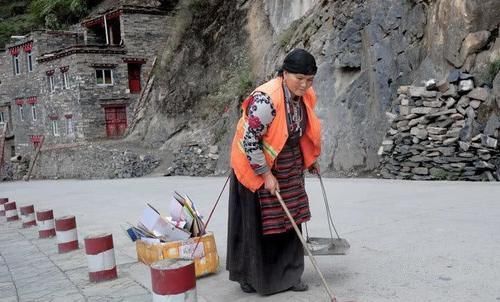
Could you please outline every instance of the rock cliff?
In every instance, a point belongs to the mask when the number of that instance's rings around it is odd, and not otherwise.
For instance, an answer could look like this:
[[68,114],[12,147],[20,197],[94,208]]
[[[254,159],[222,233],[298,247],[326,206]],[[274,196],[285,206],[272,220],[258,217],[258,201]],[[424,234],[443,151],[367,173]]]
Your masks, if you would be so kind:
[[[452,69],[457,68],[474,76],[478,87],[487,86],[493,88],[493,96],[499,97],[500,40],[498,36],[500,0],[389,0],[385,1],[361,0],[181,0],[177,5],[175,14],[170,20],[169,40],[159,55],[151,92],[138,109],[135,124],[127,138],[144,146],[163,150],[165,164],[161,166],[164,170],[172,165],[170,172],[175,171],[178,155],[173,153],[195,143],[204,146],[218,146],[217,163],[209,166],[216,174],[228,169],[228,150],[234,126],[239,114],[239,103],[254,86],[271,77],[287,52],[295,47],[307,48],[316,56],[319,68],[314,85],[319,98],[317,112],[321,119],[324,142],[321,163],[323,170],[332,175],[352,176],[372,174],[379,162],[377,151],[389,126],[385,113],[393,110],[398,87],[402,85],[421,85],[424,78],[444,79]],[[193,165],[200,154],[193,154],[192,161],[185,159],[181,165]]]

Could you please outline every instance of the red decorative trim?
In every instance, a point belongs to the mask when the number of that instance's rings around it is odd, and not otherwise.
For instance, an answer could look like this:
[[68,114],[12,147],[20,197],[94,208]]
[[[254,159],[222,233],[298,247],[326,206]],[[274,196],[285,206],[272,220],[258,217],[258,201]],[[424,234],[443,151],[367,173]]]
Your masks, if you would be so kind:
[[116,18],[120,16],[121,15],[121,11],[119,10],[117,10],[115,11],[105,15],[107,20],[115,19]]
[[33,47],[33,42],[29,42],[23,45],[22,46],[24,51],[27,53],[31,52]]
[[69,66],[64,66],[59,68],[61,73],[67,72],[69,70]]
[[36,96],[32,96],[27,98],[27,103],[32,105],[37,103],[37,101],[38,101]]
[[18,56],[21,47],[20,46],[17,46],[9,48],[9,51],[12,56]]
[[104,24],[104,20],[103,16],[100,16],[96,18],[91,20],[80,23],[82,24],[82,26],[89,28],[87,27],[91,27],[95,25],[102,25]]
[[129,57],[131,58],[124,57],[122,58],[123,62],[127,63],[144,64],[146,63],[147,59],[143,58],[135,58]]
[[50,114],[49,117],[50,120],[58,120],[59,118],[57,114]]
[[108,21],[109,20],[117,18],[122,14],[122,10],[120,9],[117,10],[113,11],[105,14],[86,21],[84,21],[80,24],[83,24],[81,25],[88,28],[96,25],[104,25],[104,15]]
[[63,116],[67,119],[70,119],[74,116],[71,114],[66,114]]
[[52,70],[48,70],[46,71],[46,75],[49,76],[53,75],[55,71],[53,68]]
[[15,99],[15,104],[21,106],[24,104],[24,99],[20,98],[16,98],[18,99]]

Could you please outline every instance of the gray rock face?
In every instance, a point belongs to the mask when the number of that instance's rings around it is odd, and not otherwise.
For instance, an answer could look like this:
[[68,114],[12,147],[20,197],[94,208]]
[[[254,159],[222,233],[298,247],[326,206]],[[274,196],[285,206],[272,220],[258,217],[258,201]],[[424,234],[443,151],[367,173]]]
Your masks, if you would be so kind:
[[269,20],[273,28],[276,33],[280,33],[288,28],[291,24],[291,23],[300,18],[310,9],[312,8],[315,3],[319,2],[319,0],[263,0],[265,7],[267,13],[269,17]]
[[[140,123],[134,135],[147,145],[163,148],[171,153],[186,140],[198,140],[204,145],[218,144],[220,150],[216,171],[228,169],[229,148],[241,101],[252,88],[272,76],[288,51],[295,47],[306,48],[315,55],[318,67],[314,85],[318,96],[317,113],[322,121],[323,142],[320,163],[326,173],[351,176],[372,173],[380,163],[377,154],[389,122],[385,113],[397,114],[410,120],[433,113],[429,127],[446,128],[467,126],[464,120],[471,100],[457,107],[457,102],[477,85],[469,76],[456,68],[453,81],[439,81],[448,75],[450,63],[460,68],[468,57],[470,69],[474,70],[476,59],[482,57],[498,23],[497,12],[500,4],[498,0],[374,1],[363,0],[347,1],[292,0],[234,1],[214,0],[214,5],[204,14],[188,16],[186,36],[179,48],[171,52],[163,67],[166,71],[156,85],[148,104],[148,120]],[[455,137],[446,137],[438,132],[409,138],[415,145],[431,140],[456,145]],[[409,133],[413,127],[425,124],[422,119],[397,128]],[[246,89],[233,89],[245,80],[244,74],[255,75]],[[415,89],[421,80],[435,77],[437,84]],[[408,85],[404,98],[397,99],[397,88]],[[478,131],[472,122],[471,135]],[[406,138],[394,139],[395,146]],[[462,53],[462,45],[469,34],[466,45]],[[484,107],[475,101],[474,106]]]
[[[436,12],[439,25],[443,31],[443,41],[445,58],[450,62],[457,67],[461,67],[464,63],[468,52],[473,49],[472,44],[477,47],[484,43],[486,33],[477,34],[478,37],[471,36],[470,40],[476,40],[481,42],[472,43],[472,41],[465,43],[464,40],[469,34],[485,30],[493,30],[498,24],[498,11],[500,11],[500,2],[496,0],[472,0],[466,1],[442,0],[437,2],[436,6],[437,10]],[[461,52],[463,42],[465,44],[466,49]],[[467,44],[470,45],[467,49]]]

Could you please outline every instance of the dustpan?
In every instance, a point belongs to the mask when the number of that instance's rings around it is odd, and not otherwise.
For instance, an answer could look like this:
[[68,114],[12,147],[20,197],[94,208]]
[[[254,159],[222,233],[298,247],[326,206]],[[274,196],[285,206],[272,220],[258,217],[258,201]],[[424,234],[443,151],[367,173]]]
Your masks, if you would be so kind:
[[[327,220],[330,233],[330,237],[310,237],[308,231],[306,223],[306,242],[310,251],[314,255],[345,255],[349,251],[350,245],[346,239],[340,237],[338,233],[334,224],[329,205],[327,198],[326,191],[321,177],[318,172],[318,176],[320,183],[322,189],[323,197],[326,209]],[[332,228],[337,236],[335,238],[333,235]]]

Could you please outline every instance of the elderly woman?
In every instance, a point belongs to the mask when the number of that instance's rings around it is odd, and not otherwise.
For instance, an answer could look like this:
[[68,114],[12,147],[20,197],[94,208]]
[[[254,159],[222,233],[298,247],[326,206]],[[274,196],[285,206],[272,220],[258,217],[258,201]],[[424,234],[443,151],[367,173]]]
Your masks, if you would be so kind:
[[309,203],[304,184],[304,169],[314,173],[318,172],[316,161],[320,153],[320,122],[314,112],[316,97],[312,86],[314,77],[317,70],[315,59],[310,53],[302,49],[294,49],[285,57],[282,68],[277,77],[257,88],[242,104],[242,116],[238,123],[232,145],[231,156],[231,164],[232,170],[229,203],[227,262],[230,280],[238,282],[244,292],[256,292],[263,295],[268,295],[286,290],[305,291],[309,287],[300,280],[304,269],[304,251],[299,239],[275,195],[276,190],[282,196],[295,221],[299,226],[310,219]]

